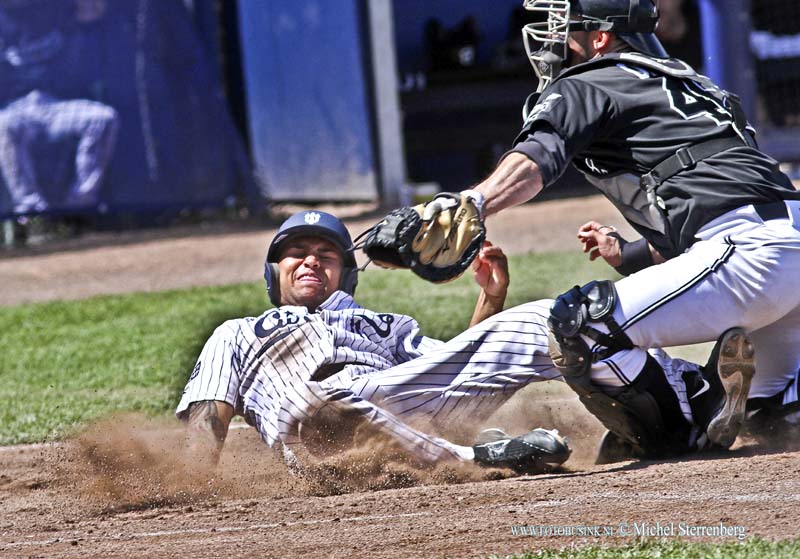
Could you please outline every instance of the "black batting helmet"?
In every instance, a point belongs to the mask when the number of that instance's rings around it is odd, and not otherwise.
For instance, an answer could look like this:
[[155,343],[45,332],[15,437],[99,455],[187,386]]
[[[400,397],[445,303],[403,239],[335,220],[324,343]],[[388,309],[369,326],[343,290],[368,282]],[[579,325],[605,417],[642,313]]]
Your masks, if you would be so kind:
[[288,239],[299,236],[314,236],[328,240],[341,250],[344,264],[340,281],[339,289],[353,295],[358,281],[358,270],[354,254],[354,248],[350,235],[342,221],[328,213],[320,211],[301,211],[291,216],[283,222],[269,246],[266,259],[264,275],[270,300],[275,306],[280,306],[280,290],[278,268],[277,264],[279,259],[282,246]]

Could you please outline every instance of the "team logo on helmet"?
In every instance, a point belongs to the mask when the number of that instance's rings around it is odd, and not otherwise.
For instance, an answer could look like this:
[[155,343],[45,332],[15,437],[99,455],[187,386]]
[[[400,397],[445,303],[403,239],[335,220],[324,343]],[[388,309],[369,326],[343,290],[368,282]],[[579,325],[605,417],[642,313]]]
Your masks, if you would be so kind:
[[320,221],[321,217],[320,213],[314,212],[309,212],[304,215],[304,220],[307,224],[311,225],[315,225]]

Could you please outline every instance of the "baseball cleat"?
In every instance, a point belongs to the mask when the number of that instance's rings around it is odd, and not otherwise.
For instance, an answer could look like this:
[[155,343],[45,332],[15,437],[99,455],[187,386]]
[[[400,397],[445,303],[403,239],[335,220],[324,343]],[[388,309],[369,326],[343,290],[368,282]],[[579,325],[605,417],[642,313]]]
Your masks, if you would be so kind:
[[727,448],[733,444],[740,430],[745,414],[745,406],[748,398],[751,382],[755,372],[755,358],[753,344],[741,328],[732,328],[723,333],[719,340],[719,354],[717,360],[717,372],[724,391],[724,401],[720,410],[710,421],[706,431],[710,442],[720,447]]
[[559,435],[558,431],[537,428],[519,437],[511,437],[474,445],[475,461],[482,466],[491,467],[506,467],[522,474],[544,473],[565,462],[571,454],[567,439]]

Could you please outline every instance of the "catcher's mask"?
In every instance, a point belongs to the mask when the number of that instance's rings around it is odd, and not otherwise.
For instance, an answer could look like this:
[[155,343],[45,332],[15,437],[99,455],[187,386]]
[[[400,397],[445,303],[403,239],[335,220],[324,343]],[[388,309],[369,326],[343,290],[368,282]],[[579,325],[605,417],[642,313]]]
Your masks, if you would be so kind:
[[658,19],[658,11],[655,0],[524,0],[524,8],[541,16],[546,20],[525,25],[522,31],[525,48],[530,61],[539,80],[538,92],[542,91],[559,73],[569,57],[568,37],[569,31],[612,31],[636,51],[659,58],[668,58],[667,53],[654,33]]
[[269,299],[276,306],[280,306],[280,287],[278,267],[279,258],[282,246],[288,239],[299,236],[313,236],[322,238],[331,242],[341,250],[344,264],[341,275],[339,289],[351,295],[355,292],[358,280],[357,274],[358,270],[354,254],[353,243],[349,233],[341,220],[330,214],[320,211],[301,211],[288,218],[279,228],[268,249],[265,265],[264,275],[266,282]]

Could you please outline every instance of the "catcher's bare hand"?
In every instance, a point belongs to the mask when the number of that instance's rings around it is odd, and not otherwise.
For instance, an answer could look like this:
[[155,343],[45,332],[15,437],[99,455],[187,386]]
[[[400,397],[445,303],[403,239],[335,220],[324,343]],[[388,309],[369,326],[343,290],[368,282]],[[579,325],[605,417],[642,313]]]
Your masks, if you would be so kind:
[[473,273],[474,280],[489,297],[498,297],[505,296],[510,282],[510,278],[508,268],[508,259],[500,247],[492,245],[490,241],[485,241],[476,258],[471,265]]
[[621,247],[617,236],[609,233],[616,233],[616,228],[607,225],[603,225],[595,221],[591,221],[581,225],[577,236],[582,245],[582,251],[589,254],[590,261],[594,261],[601,256],[611,267],[616,267],[622,265]]

